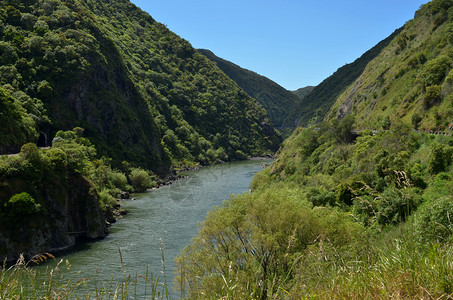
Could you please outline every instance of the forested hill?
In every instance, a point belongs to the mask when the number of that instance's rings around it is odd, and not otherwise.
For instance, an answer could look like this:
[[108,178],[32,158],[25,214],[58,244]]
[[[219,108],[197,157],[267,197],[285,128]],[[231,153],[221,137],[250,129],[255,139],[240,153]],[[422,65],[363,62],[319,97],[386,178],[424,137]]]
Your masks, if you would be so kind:
[[378,55],[395,37],[402,29],[398,29],[388,37],[366,52],[359,58],[352,62],[341,67],[333,74],[324,80],[299,102],[295,105],[285,123],[285,127],[307,126],[321,121],[325,118],[331,107],[342,92],[360,76],[368,63]]
[[288,108],[294,106],[299,100],[297,96],[279,85],[273,81],[252,71],[243,68],[233,63],[218,57],[215,54],[208,50],[202,49],[198,49],[198,51],[217,64],[218,67],[233,80],[251,96],[260,102],[268,112],[271,120],[275,127],[279,128],[283,126],[284,122],[290,111]]
[[294,91],[291,91],[295,94],[301,99],[302,99],[306,96],[313,90],[315,86],[309,86],[301,88],[300,88]]
[[16,151],[26,142],[36,142],[40,134],[42,144],[49,144],[56,131],[72,129],[77,126],[84,128],[86,136],[94,142],[100,154],[113,158],[113,163],[118,166],[124,160],[164,173],[170,166],[194,162],[207,163],[219,160],[238,159],[274,151],[279,147],[280,139],[263,107],[226,76],[217,66],[195,50],[190,44],[126,0],[57,0],[31,1],[8,0],[0,2],[0,136],[0,149],[2,153]]
[[330,118],[342,118],[347,115],[352,114],[356,115],[357,126],[374,129],[389,128],[392,124],[402,122],[410,125],[414,129],[443,131],[447,130],[453,120],[453,97],[451,92],[453,81],[453,1],[449,0],[433,1],[424,6],[416,13],[415,18],[406,24],[403,29],[379,55],[370,62],[359,77],[341,94],[330,113]]

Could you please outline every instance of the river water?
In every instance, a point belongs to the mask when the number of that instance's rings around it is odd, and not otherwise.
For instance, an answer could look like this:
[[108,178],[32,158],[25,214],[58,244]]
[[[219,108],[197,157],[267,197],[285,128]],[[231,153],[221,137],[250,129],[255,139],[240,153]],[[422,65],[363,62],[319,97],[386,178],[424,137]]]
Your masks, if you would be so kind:
[[[168,186],[141,194],[132,195],[136,200],[126,201],[122,206],[128,210],[129,214],[110,227],[110,233],[105,239],[91,243],[84,244],[61,258],[70,262],[71,267],[68,276],[74,281],[80,278],[92,278],[96,273],[96,282],[101,282],[122,280],[124,275],[121,261],[123,262],[126,275],[145,275],[148,270],[159,277],[160,282],[166,282],[172,298],[179,297],[173,290],[173,282],[175,265],[174,259],[186,245],[190,243],[191,239],[197,232],[197,224],[203,221],[208,211],[214,206],[219,205],[231,195],[249,191],[249,185],[255,173],[261,170],[264,161],[256,160],[250,160],[213,166],[185,173],[189,177],[180,180]],[[136,295],[140,296],[140,287]],[[162,251],[164,259],[164,265],[162,261]]]

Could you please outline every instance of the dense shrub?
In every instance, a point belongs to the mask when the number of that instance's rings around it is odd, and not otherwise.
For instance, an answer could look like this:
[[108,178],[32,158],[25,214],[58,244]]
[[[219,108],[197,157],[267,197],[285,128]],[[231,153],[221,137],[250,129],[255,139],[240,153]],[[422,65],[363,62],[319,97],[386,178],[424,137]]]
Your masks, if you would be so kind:
[[131,184],[135,192],[142,192],[146,191],[146,189],[154,186],[155,184],[152,180],[148,172],[140,168],[133,168],[128,176]]
[[419,238],[423,242],[432,241],[445,242],[449,239],[453,232],[453,197],[447,196],[436,200],[431,203],[427,203],[419,213],[418,212],[416,227]]
[[447,167],[451,164],[452,160],[453,151],[453,147],[440,144],[436,142],[431,145],[429,165],[429,171],[434,174],[436,174],[440,172],[445,171]]
[[33,198],[26,192],[23,192],[12,196],[4,205],[4,213],[7,219],[10,224],[8,225],[15,225],[13,224],[20,225],[26,223],[31,216],[35,213],[39,212],[41,207],[39,203],[38,205]]
[[451,61],[449,57],[444,55],[440,55],[440,56],[434,59],[427,62],[422,71],[420,75],[426,87],[434,85],[439,85],[445,77],[447,73],[451,67]]

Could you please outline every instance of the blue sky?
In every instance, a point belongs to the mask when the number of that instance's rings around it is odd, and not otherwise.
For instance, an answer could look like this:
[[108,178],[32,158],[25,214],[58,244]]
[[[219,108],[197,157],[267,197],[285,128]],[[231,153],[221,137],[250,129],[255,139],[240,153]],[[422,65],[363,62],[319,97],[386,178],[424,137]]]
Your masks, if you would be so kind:
[[166,25],[171,30],[188,41],[196,48],[210,49],[218,56],[269,78],[287,89],[292,90],[309,85],[317,85],[343,65],[353,61],[405,23],[413,18],[414,14],[422,4],[429,2],[425,0],[310,0],[233,0],[227,1],[209,0],[131,0],[134,4],[146,11],[157,21]]

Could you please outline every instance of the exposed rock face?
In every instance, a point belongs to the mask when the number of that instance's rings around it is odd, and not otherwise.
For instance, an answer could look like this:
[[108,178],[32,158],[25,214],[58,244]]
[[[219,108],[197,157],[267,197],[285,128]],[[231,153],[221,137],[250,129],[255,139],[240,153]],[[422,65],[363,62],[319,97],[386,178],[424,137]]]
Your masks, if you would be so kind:
[[[105,237],[107,230],[104,215],[100,207],[97,194],[89,180],[79,174],[72,173],[59,178],[49,178],[42,184],[42,198],[38,201],[41,205],[40,211],[34,214],[29,219],[14,224],[3,219],[0,231],[0,258],[14,262],[22,252],[26,258],[45,252],[53,253],[73,247],[78,241],[96,239]],[[13,178],[4,184],[11,192],[19,186],[23,186],[27,183],[16,184],[21,179]]]

